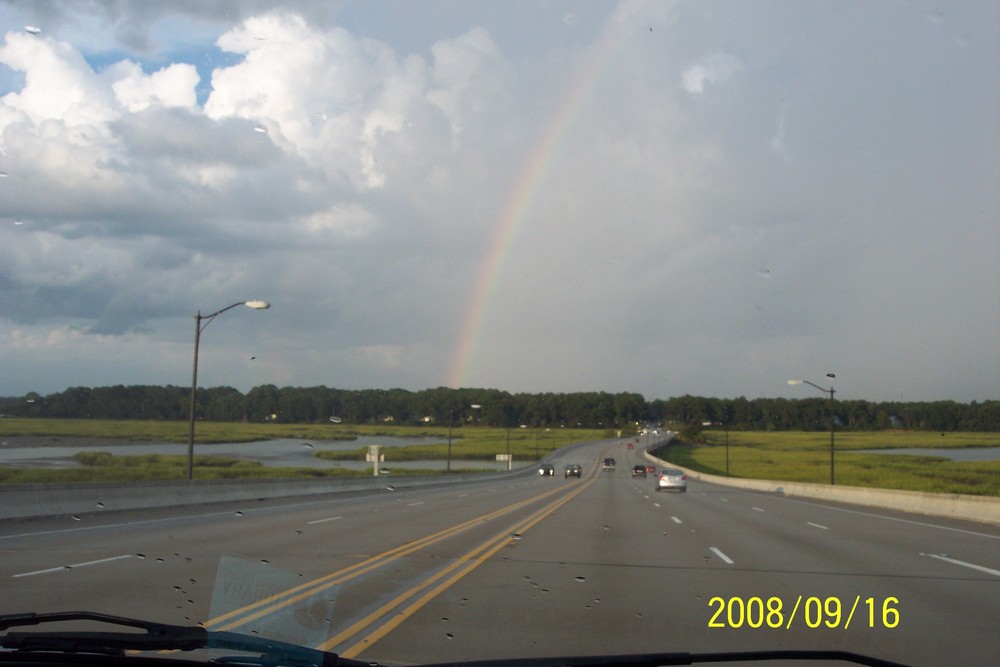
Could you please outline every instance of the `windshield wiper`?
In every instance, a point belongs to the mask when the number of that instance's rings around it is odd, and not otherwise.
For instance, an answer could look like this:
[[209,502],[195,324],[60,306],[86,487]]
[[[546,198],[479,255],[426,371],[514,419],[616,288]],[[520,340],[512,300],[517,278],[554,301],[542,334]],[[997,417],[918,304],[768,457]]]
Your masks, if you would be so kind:
[[[240,651],[257,654],[256,656],[228,656],[212,659],[216,662],[261,665],[272,667],[368,667],[369,663],[340,658],[337,654],[261,637],[229,632],[211,632],[200,626],[179,626],[84,611],[53,613],[0,615],[0,647],[27,653],[43,652],[90,653],[124,656],[126,651],[188,651],[206,648]],[[67,621],[94,621],[137,629],[145,632],[116,631],[7,632],[8,628],[30,626]]]
[[871,667],[911,667],[904,664],[846,651],[834,650],[806,650],[785,649],[781,650],[692,653],[683,652],[590,656],[550,657],[523,659],[477,660],[459,662],[422,664],[418,667],[514,667],[520,665],[529,665],[533,667],[658,667],[707,663],[772,661],[794,660],[800,661],[839,661]]
[[[145,651],[170,650],[188,651],[206,648],[240,651],[255,654],[213,657],[212,662],[230,665],[251,665],[269,667],[378,667],[376,663],[340,658],[337,654],[260,637],[229,632],[209,631],[199,626],[179,626],[83,611],[57,613],[0,615],[0,648],[13,649],[20,653],[54,652],[124,656],[126,650]],[[434,663],[422,667],[511,667],[528,664],[534,667],[650,667],[719,662],[748,662],[768,660],[839,661],[873,667],[908,667],[904,664],[855,653],[835,650],[789,650],[704,653],[659,653],[605,656],[584,656],[465,661],[458,663]],[[10,628],[66,621],[97,621],[146,631],[102,632],[6,632]]]

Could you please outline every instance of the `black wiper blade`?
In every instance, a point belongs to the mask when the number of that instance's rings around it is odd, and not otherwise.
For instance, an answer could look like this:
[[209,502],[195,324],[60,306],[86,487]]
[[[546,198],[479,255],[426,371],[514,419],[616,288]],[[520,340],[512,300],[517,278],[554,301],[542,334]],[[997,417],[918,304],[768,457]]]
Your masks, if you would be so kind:
[[790,660],[801,661],[839,661],[871,667],[911,667],[905,664],[889,661],[874,657],[840,650],[806,650],[785,649],[781,650],[689,653],[684,652],[635,654],[600,656],[572,656],[519,659],[478,660],[449,663],[424,664],[419,667],[511,667],[527,665],[534,667],[657,667],[706,663],[776,661]]
[[84,611],[55,613],[0,615],[0,631],[6,631],[10,628],[69,621],[95,621],[142,630],[146,632],[83,632],[71,631],[49,632],[8,632],[0,636],[0,648],[14,649],[23,652],[97,653],[123,656],[127,650],[142,651],[176,650],[187,651],[206,648],[249,652],[257,655],[213,657],[213,661],[233,664],[262,665],[269,667],[367,667],[370,663],[339,658],[337,654],[261,637],[229,632],[211,632],[200,626],[179,626]]
[[191,650],[206,647],[208,630],[197,626],[179,626],[84,611],[68,612],[0,615],[0,631],[6,631],[11,628],[70,621],[94,621],[138,629],[146,632],[79,632],[75,631],[45,632],[8,632],[0,637],[0,647],[25,651],[91,652],[95,653],[122,654],[127,650]]
[[213,657],[213,662],[240,665],[262,665],[270,667],[369,667],[371,663],[340,658],[337,654],[261,637],[229,632],[214,631],[208,633],[208,648],[239,651],[259,654],[259,657],[241,655]]
[[[206,648],[238,651],[256,654],[213,657],[213,662],[231,665],[252,665],[266,667],[371,667],[374,663],[341,658],[336,654],[260,637],[228,632],[210,632],[199,626],[179,626],[83,611],[54,613],[0,615],[0,647],[25,652],[97,653],[124,656],[125,651],[179,650],[184,651]],[[584,656],[465,661],[458,663],[433,663],[422,667],[511,667],[528,664],[538,667],[650,667],[728,662],[749,662],[769,660],[838,661],[872,667],[909,667],[904,664],[846,651],[832,650],[789,650],[704,653],[658,653],[604,656]],[[7,632],[9,628],[80,620],[102,622],[142,630],[146,632]]]

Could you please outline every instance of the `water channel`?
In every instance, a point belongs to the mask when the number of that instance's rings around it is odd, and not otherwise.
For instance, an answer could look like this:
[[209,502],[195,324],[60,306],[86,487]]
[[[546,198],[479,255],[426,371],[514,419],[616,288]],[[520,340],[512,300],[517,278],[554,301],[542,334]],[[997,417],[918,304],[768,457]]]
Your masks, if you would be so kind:
[[[399,438],[375,436],[360,436],[353,440],[313,440],[297,438],[237,443],[196,444],[195,455],[215,455],[257,461],[267,467],[281,467],[371,469],[373,463],[362,461],[337,461],[318,458],[312,454],[319,451],[348,451],[375,445],[390,447],[446,443],[444,438]],[[65,444],[58,438],[30,438],[8,437],[0,441],[0,465],[27,467],[67,468],[81,466],[73,457],[80,451],[107,451],[116,456],[134,456],[150,454],[171,455],[187,455],[187,443],[108,441],[97,439],[67,439]],[[470,469],[504,470],[507,464],[490,460],[461,460],[461,438],[453,440],[453,455],[451,466],[453,470]],[[393,461],[389,458],[380,465],[384,468],[435,469],[444,470],[448,463],[444,460],[410,461]],[[533,465],[533,461],[520,461],[513,465]]]

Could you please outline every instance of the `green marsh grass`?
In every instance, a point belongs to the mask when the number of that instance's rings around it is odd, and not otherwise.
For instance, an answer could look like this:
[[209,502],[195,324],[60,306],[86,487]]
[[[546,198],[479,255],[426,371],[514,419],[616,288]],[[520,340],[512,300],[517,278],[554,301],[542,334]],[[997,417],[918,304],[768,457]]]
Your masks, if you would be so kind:
[[[448,450],[448,426],[408,426],[321,424],[261,424],[202,422],[196,424],[196,443],[201,451],[211,451],[211,442],[241,442],[293,438],[320,440],[353,440],[360,436],[396,438],[432,438],[440,442],[403,447],[384,446],[386,466],[391,468],[394,461],[445,460]],[[120,455],[105,451],[84,451],[75,456],[78,467],[64,469],[0,467],[0,484],[139,481],[181,479],[186,478],[187,455]],[[100,442],[187,442],[189,423],[121,420],[0,419],[0,437],[30,437],[38,440],[38,446],[61,445],[79,438]],[[611,437],[606,431],[578,429],[509,429],[467,426],[452,430],[452,460],[495,461],[496,454],[506,453],[508,445],[516,461],[534,460],[570,443]],[[372,471],[340,468],[281,468],[264,466],[258,462],[206,454],[194,456],[194,475],[195,479],[230,479],[368,476]],[[341,452],[316,452],[317,457],[327,460],[364,461],[367,446]],[[393,475],[435,474],[439,469],[393,469]],[[457,472],[477,472],[496,469],[491,466],[480,470],[451,468]]]
[[[944,457],[889,454],[861,453],[864,449],[985,447],[1000,446],[1000,433],[893,432],[854,432],[836,433],[834,462],[835,481],[838,485],[977,495],[1000,496],[1000,461],[953,461]],[[729,473],[734,477],[817,483],[830,483],[830,441],[829,432],[729,432]],[[702,433],[704,444],[676,443],[660,453],[661,457],[679,465],[710,474],[726,475],[726,453],[724,432],[714,431]]]

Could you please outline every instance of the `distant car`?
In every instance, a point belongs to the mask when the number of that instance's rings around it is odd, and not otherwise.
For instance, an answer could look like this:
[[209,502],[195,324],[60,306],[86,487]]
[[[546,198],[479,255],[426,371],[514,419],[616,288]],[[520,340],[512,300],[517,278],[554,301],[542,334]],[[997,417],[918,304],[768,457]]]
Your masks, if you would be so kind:
[[646,471],[646,467],[642,465],[635,465],[632,469],[632,477],[635,478],[637,477],[646,478],[647,474]]
[[627,449],[634,449],[634,444],[631,442],[629,442],[627,446]]
[[615,459],[610,457],[604,459],[602,465],[602,470],[614,470],[616,463]]
[[578,478],[582,476],[582,469],[580,465],[576,464],[568,464],[565,466],[564,477],[567,478],[573,476],[578,477]]
[[652,465],[647,465],[646,468],[646,472],[649,473],[656,473],[656,467]]
[[660,471],[657,482],[657,491],[665,489],[675,489],[681,492],[686,492],[687,488],[687,479],[686,475],[682,470],[676,469],[664,469]]
[[554,476],[554,465],[550,464],[541,464],[539,468],[538,472],[540,476]]

